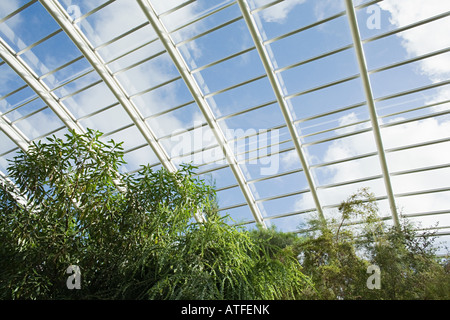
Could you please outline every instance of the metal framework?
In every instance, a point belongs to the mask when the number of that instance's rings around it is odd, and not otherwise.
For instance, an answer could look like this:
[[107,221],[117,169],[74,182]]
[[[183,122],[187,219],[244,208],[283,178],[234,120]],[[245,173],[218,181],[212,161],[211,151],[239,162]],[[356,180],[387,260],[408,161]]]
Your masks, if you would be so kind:
[[105,83],[110,89],[134,122],[161,162],[164,167],[171,172],[174,172],[176,169],[171,160],[165,151],[157,141],[153,132],[146,124],[142,116],[138,111],[133,103],[121,86],[112,75],[110,71],[106,67],[100,56],[95,52],[90,44],[76,26],[71,22],[67,13],[56,0],[40,0],[40,2],[48,11],[72,40],[101,77]]
[[40,97],[53,111],[63,122],[68,128],[78,133],[82,133],[84,131],[67,109],[51,94],[49,89],[37,76],[9,46],[5,43],[3,39],[0,39],[0,56]]
[[138,2],[157,34],[169,54],[173,60],[177,68],[202,112],[207,121],[209,126],[213,132],[218,144],[221,148],[250,208],[253,215],[258,224],[265,226],[263,218],[244,176],[232,151],[229,146],[223,133],[214,116],[208,103],[202,93],[196,81],[190,73],[180,53],[171,40],[168,34],[153,8],[149,2],[144,0],[138,0]]
[[273,66],[271,64],[270,59],[257,28],[256,24],[245,1],[243,0],[238,0],[239,6],[252,37],[273,89],[287,126],[289,130],[290,134],[300,161],[309,186],[310,191],[313,197],[316,208],[319,215],[323,220],[325,219],[316,189],[315,183],[311,174],[307,160],[303,150],[302,145],[287,104],[284,98],[281,87],[276,77]]
[[[16,128],[3,118],[3,115],[0,115],[0,129],[21,149],[26,152],[30,146],[30,142],[20,130]],[[15,200],[19,205],[27,207],[29,206],[27,199],[22,195],[13,181],[7,177],[4,173],[0,171],[0,183]]]
[[[21,126],[45,110],[53,112],[65,127],[84,133],[83,123],[111,110],[124,110],[131,120],[131,124],[124,124],[104,134],[110,136],[133,132],[126,155],[150,146],[157,159],[153,166],[161,165],[171,172],[177,171],[176,162],[190,156],[217,149],[223,153],[224,164],[216,164],[214,160],[200,163],[198,176],[215,175],[221,178],[217,192],[232,198],[219,209],[221,213],[251,211],[237,223],[250,225],[255,223],[265,227],[271,224],[292,225],[307,215],[316,213],[323,219],[340,205],[330,194],[359,185],[381,185],[385,191],[377,195],[377,200],[387,203],[390,214],[384,217],[399,225],[399,209],[405,200],[450,194],[449,186],[430,183],[419,189],[398,188],[398,180],[418,175],[449,174],[449,162],[432,162],[394,169],[389,157],[412,151],[416,155],[429,148],[449,149],[450,135],[444,135],[424,141],[410,142],[390,146],[384,132],[427,121],[448,119],[450,99],[448,95],[436,100],[426,99],[428,93],[449,89],[450,79],[440,76],[439,81],[419,82],[376,93],[376,77],[405,68],[415,69],[424,61],[446,57],[450,54],[448,42],[429,51],[398,60],[382,58],[383,63],[372,68],[367,46],[380,44],[404,32],[411,32],[449,19],[450,11],[438,13],[408,24],[364,36],[359,14],[369,6],[380,4],[383,0],[367,1],[356,7],[353,0],[345,0],[345,10],[337,9],[306,24],[296,23],[280,26],[280,31],[266,33],[274,24],[260,22],[268,15],[278,13],[277,7],[288,3],[280,0],[267,2],[261,6],[250,0],[212,2],[180,1],[173,6],[148,0],[129,0],[143,20],[99,43],[93,42],[80,24],[96,32],[90,22],[120,1],[106,0],[96,6],[91,4],[79,16],[71,17],[60,0],[32,0],[0,17],[0,27],[5,24],[12,33],[16,31],[9,21],[26,11],[44,8],[49,15],[47,21],[56,22],[61,28],[48,30],[32,42],[13,47],[14,40],[0,37],[0,68],[9,68],[25,82],[3,91],[0,100],[0,130],[21,149],[26,151],[31,143],[61,129],[39,132],[39,137],[29,138]],[[321,28],[337,25],[343,21],[350,27],[349,37],[336,44],[328,44],[308,57],[301,52],[294,56],[279,50],[283,43],[302,46],[300,38]],[[58,37],[66,37],[75,45],[76,51],[63,63],[39,76],[40,71],[23,57]],[[145,64],[165,57],[176,70],[176,74],[136,93],[129,93],[121,79]],[[310,74],[298,71],[315,64],[321,65],[331,75],[325,61],[352,53],[358,69],[340,73],[307,86],[297,84],[297,78],[305,79]],[[117,101],[78,116],[73,115],[66,106],[69,99],[76,97],[103,83]],[[137,101],[140,97],[164,90],[177,83],[190,95],[146,115]],[[212,144],[171,157],[170,139],[195,132],[198,128],[209,128],[214,137]],[[247,133],[243,136],[230,138],[225,133],[228,124],[249,125],[254,120],[265,130],[279,130],[281,140],[273,144],[253,147],[248,140],[265,138],[261,133]],[[374,137],[375,149],[326,160],[321,153],[332,145],[367,136]],[[362,176],[342,177],[332,180],[320,177],[321,172],[330,172],[339,167],[373,161],[380,164],[381,172],[369,171]],[[345,87],[357,88],[354,83],[362,86],[363,96],[334,106],[333,101],[321,109],[314,110],[319,104],[314,99]],[[249,163],[266,160],[272,157],[284,159],[296,158],[295,164],[265,176],[254,175],[246,171]],[[187,120],[179,121],[183,132],[162,131],[152,124],[166,117],[175,123],[193,108],[200,111],[201,125],[193,125]],[[401,213],[406,217],[444,219],[450,215],[449,207],[432,207],[433,198],[428,209],[414,208]],[[110,57],[102,54],[124,40],[147,32],[151,28],[157,35]],[[217,70],[226,73],[235,61],[247,61],[254,59],[249,70],[233,69],[237,80],[220,79],[221,74],[206,78]],[[185,51],[191,51],[195,57],[195,44],[210,50],[212,44],[225,49],[204,60],[184,56]],[[50,78],[84,63],[88,66],[51,88],[45,82]],[[231,49],[221,38],[230,31],[246,33],[238,47]],[[226,95],[252,95],[252,102],[226,102],[216,108],[214,104]],[[29,88],[39,96],[16,102]],[[248,141],[248,149],[234,151],[231,144]],[[0,145],[0,162],[14,151]],[[91,75],[95,80],[77,87],[75,82]],[[364,115],[347,122],[339,122],[342,117],[351,114]],[[39,97],[46,106],[27,109]],[[191,10],[191,15],[184,21],[171,21]],[[439,230],[439,235],[448,235],[450,227],[444,224]],[[0,184],[11,184],[5,174],[0,172]],[[75,89],[63,96],[65,88],[73,85]],[[262,84],[262,90],[255,92],[252,88]],[[225,81],[223,86],[213,86],[219,80]],[[196,12],[197,4],[207,8]],[[121,12],[115,18],[128,19]],[[263,114],[268,115],[263,121],[256,121]],[[288,77],[290,73],[297,74],[296,80]],[[203,217],[197,213],[196,219],[203,222]],[[177,92],[164,93],[176,96]],[[310,35],[304,39],[315,40]],[[308,196],[310,201],[301,202]]]
[[3,118],[3,114],[0,117],[0,128],[16,145],[20,148],[25,151],[27,151],[30,143],[23,133],[21,132],[16,128],[15,128]]
[[386,190],[394,223],[397,226],[399,226],[399,219],[389,172],[382,138],[376,109],[366,61],[363,48],[354,6],[352,0],[345,0],[346,6],[346,10],[352,36],[360,73],[369,110],[372,127],[375,139],[382,171]]

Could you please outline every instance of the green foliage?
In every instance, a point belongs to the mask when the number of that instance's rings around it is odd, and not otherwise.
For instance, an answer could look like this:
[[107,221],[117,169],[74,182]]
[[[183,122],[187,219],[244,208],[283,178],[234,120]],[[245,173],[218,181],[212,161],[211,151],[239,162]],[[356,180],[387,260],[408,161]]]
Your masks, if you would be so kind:
[[[415,226],[405,220],[400,227],[387,226],[380,218],[375,198],[365,188],[341,203],[338,219],[310,220],[306,235],[279,232],[275,228],[248,230],[230,225],[228,218],[219,216],[214,188],[194,176],[194,167],[185,164],[178,172],[172,173],[162,169],[155,171],[146,165],[137,173],[129,175],[119,174],[119,167],[124,163],[121,143],[102,142],[101,133],[90,130],[81,136],[72,132],[63,139],[49,138],[47,143],[37,142],[26,152],[20,152],[11,162],[8,171],[18,190],[6,185],[0,186],[0,298],[9,299],[450,299],[450,266],[437,259],[433,233],[418,234]],[[68,290],[66,270],[71,264],[81,267],[81,290]],[[368,289],[368,265],[377,265],[381,271],[381,289]],[[193,218],[195,214],[204,216],[206,221],[198,224]],[[13,197],[19,193],[26,203]]]
[[250,236],[256,245],[257,249],[256,255],[253,258],[256,263],[253,268],[254,287],[264,299],[307,299],[311,292],[315,292],[314,286],[309,278],[301,272],[302,268],[298,260],[298,255],[300,239],[296,234],[277,231],[275,227],[267,229],[259,228],[250,232]]
[[[432,233],[426,233],[419,235],[413,224],[403,219],[400,227],[386,225],[379,217],[374,195],[369,193],[367,189],[363,189],[351,196],[339,206],[340,219],[318,220],[309,221],[309,234],[305,236],[299,249],[304,274],[311,277],[317,291],[309,297],[315,299],[450,299],[450,273],[445,264],[436,257],[437,248],[434,244],[434,238]],[[381,283],[381,289],[368,289],[367,280],[371,276],[367,272],[368,265],[377,265],[381,271],[380,279]]]
[[[171,173],[163,169],[156,171],[145,165],[137,174],[125,175],[119,173],[119,166],[124,163],[121,143],[101,142],[101,133],[91,130],[82,135],[71,132],[64,140],[54,137],[46,143],[39,142],[31,146],[27,153],[21,151],[7,169],[27,202],[26,206],[13,199],[14,190],[6,186],[0,187],[0,298],[7,299],[263,299],[298,298],[302,289],[309,286],[293,253],[287,246],[270,247],[262,238],[229,224],[217,214],[217,205],[214,189],[193,175],[193,166],[185,165],[179,172]],[[66,286],[67,275],[65,271],[69,265],[78,265],[81,269],[81,290],[69,290]],[[207,221],[201,224],[194,222],[193,215],[197,213],[204,215]]]

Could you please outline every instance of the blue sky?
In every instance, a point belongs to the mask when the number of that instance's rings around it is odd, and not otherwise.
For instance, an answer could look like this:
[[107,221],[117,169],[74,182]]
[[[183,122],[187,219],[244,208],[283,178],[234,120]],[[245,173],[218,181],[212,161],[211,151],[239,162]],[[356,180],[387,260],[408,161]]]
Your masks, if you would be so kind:
[[[309,191],[263,202],[258,200],[308,190],[308,185],[273,91],[244,20],[237,5],[227,1],[200,0],[161,18],[168,31],[174,30],[184,23],[223,6],[229,7],[173,33],[172,37],[224,133],[229,139],[277,127],[272,133],[232,143],[237,158],[247,160],[264,152],[281,152],[240,166],[264,217],[312,209],[314,204]],[[215,179],[218,188],[231,187],[218,193],[221,207],[238,206],[227,211],[234,219],[247,221],[253,218],[231,170],[222,159],[222,154],[201,112],[160,41],[152,41],[157,37],[135,1],[118,0],[76,23],[122,86],[175,163],[200,159],[200,170],[220,168],[203,176]],[[326,166],[320,164],[376,152],[373,134],[365,131],[371,124],[360,77],[352,79],[359,71],[353,47],[329,56],[277,72],[291,113],[302,142],[316,183],[319,187],[382,174],[377,155]],[[45,83],[84,127],[96,128],[106,133],[121,127],[125,128],[107,137],[125,141],[128,165],[122,170],[134,170],[144,163],[158,164],[157,158],[144,139],[108,88],[63,31],[22,53],[21,57]],[[448,80],[450,75],[450,52],[425,59],[370,75],[386,148],[390,149],[450,137],[449,103],[401,114],[386,115],[450,99],[449,85],[384,100],[386,96]],[[345,10],[344,1],[287,0],[253,14],[275,69],[284,68],[352,44],[347,16],[338,14]],[[369,71],[450,47],[450,18],[446,18],[364,44]],[[62,123],[48,107],[23,120],[19,119],[46,106],[29,87],[9,95],[25,83],[5,63],[0,68],[0,112],[31,140],[62,127]],[[356,11],[361,35],[364,40],[450,10],[447,0],[420,0],[404,1],[384,0],[367,11],[366,7]],[[38,1],[0,24],[0,36],[16,53],[60,28]],[[412,149],[387,152],[388,165],[392,172],[448,164],[450,160],[450,142],[445,142]],[[392,176],[394,194],[449,187],[450,168],[445,168]],[[397,198],[397,203],[404,213],[414,213],[450,210],[449,191],[439,193]],[[335,205],[362,186],[370,186],[377,196],[386,196],[383,180],[379,178],[362,183],[318,189],[319,198],[326,207]],[[61,5],[76,19],[106,1],[60,0]],[[7,136],[0,132],[0,169],[5,173],[6,159],[14,156],[13,146]],[[285,230],[295,230],[306,214],[266,221]],[[28,2],[14,0],[0,3],[0,19]],[[181,1],[160,1],[151,1],[160,14],[178,5]],[[449,214],[420,218],[427,225],[440,221],[442,226],[449,226]],[[335,19],[275,41],[278,37],[334,15]],[[268,178],[261,170],[277,165],[273,174],[293,173],[260,181],[254,179]],[[438,116],[417,120],[394,126],[389,124],[439,112]],[[371,29],[366,22],[379,12],[379,28]],[[201,37],[196,36],[233,19],[237,21]],[[207,68],[201,67],[240,52],[246,52]],[[271,1],[249,0],[250,8],[257,8]],[[386,200],[379,203],[384,215],[390,215]],[[139,29],[117,41],[112,40],[132,28]],[[344,79],[342,83],[319,90],[315,88]],[[321,117],[310,118],[337,109],[344,110]],[[75,61],[50,75],[45,74],[70,62]],[[229,116],[254,107],[253,111],[234,116]],[[203,148],[195,158],[187,154]],[[343,134],[341,139],[318,141]],[[9,111],[29,100],[33,100],[14,111]],[[331,208],[325,210],[327,215],[336,211]],[[244,153],[258,147],[264,150]],[[244,85],[232,87],[244,81],[251,81]],[[65,81],[77,78],[64,86]],[[136,48],[130,55],[122,55]],[[64,129],[55,133],[62,136]]]

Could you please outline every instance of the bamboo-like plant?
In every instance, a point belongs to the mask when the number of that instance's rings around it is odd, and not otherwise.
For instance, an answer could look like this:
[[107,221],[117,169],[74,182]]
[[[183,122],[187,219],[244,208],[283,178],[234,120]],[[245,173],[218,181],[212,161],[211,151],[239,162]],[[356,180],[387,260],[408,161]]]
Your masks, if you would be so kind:
[[[20,152],[11,162],[7,171],[19,190],[13,190],[6,186],[0,187],[0,297],[4,299],[284,299],[299,297],[303,289],[310,285],[293,253],[283,247],[271,252],[267,251],[264,241],[258,240],[243,229],[231,226],[227,218],[217,215],[217,203],[214,189],[204,181],[194,176],[194,167],[184,164],[178,172],[172,173],[162,169],[155,171],[145,165],[138,173],[129,175],[121,174],[119,170],[124,163],[122,145],[113,141],[103,142],[101,132],[89,130],[85,135],[71,132],[62,139],[53,137],[44,142],[34,143],[27,152]],[[66,269],[74,264],[81,269],[80,289],[68,289]],[[205,215],[207,222],[197,223],[192,217],[198,211]],[[27,201],[26,205],[14,200],[14,191]]]

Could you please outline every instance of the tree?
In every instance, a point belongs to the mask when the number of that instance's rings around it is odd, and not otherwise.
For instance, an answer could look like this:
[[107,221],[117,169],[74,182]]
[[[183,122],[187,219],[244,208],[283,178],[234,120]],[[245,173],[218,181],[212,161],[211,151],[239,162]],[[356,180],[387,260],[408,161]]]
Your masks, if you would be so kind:
[[[282,248],[267,255],[265,242],[252,237],[248,231],[230,225],[226,217],[218,216],[215,190],[194,174],[194,167],[185,165],[175,174],[163,169],[156,171],[146,165],[137,173],[128,175],[119,173],[119,168],[124,163],[121,143],[102,141],[100,132],[89,130],[85,135],[71,132],[64,139],[52,137],[45,142],[33,143],[27,152],[21,152],[11,161],[8,172],[27,204],[16,202],[8,186],[0,187],[0,298],[7,299],[224,299],[297,298],[308,285],[308,280],[301,272],[301,266],[292,254]],[[81,289],[69,290],[65,282],[69,276],[66,271],[73,264],[81,269]],[[195,212],[206,216],[206,222],[198,223],[192,219]],[[285,274],[290,275],[291,282],[286,281]]]
[[[327,221],[313,219],[307,223],[309,231],[302,241],[298,251],[305,275],[310,275],[317,291],[312,292],[311,299],[389,299],[393,300],[408,299],[450,299],[450,275],[447,261],[441,261],[436,255],[437,247],[434,242],[435,238],[433,233],[427,233],[419,234],[415,225],[403,218],[400,226],[388,226],[379,216],[379,212],[374,195],[370,193],[368,189],[362,189],[342,202],[339,208],[339,218],[328,219]],[[367,271],[369,266],[377,266],[381,272],[381,285],[379,289],[369,288],[366,283],[370,275]]]

